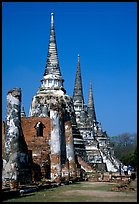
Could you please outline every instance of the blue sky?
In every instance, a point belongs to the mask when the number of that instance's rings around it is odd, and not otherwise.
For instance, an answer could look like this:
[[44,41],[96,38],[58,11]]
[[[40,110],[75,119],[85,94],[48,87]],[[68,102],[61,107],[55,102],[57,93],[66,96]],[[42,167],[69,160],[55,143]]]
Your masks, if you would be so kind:
[[2,3],[2,4],[2,117],[4,121],[6,113],[6,96],[8,91],[14,87],[18,87],[22,89],[22,101],[24,105],[26,114],[28,115],[30,106],[32,99],[40,85],[46,63],[50,30],[50,14],[53,10],[59,62],[62,75],[65,81],[64,86],[68,95],[72,96],[77,65],[77,55],[80,54],[80,58],[82,78],[84,98],[87,105],[90,81],[92,80],[93,86],[93,93],[97,119],[102,125],[103,130],[108,132],[109,137],[127,132],[132,133],[137,131],[137,2],[12,2]]

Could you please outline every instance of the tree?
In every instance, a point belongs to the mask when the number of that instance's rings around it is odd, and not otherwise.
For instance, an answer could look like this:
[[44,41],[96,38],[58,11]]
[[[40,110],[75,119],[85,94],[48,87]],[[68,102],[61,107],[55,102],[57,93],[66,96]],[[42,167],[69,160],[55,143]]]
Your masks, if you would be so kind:
[[132,134],[128,133],[124,133],[119,135],[111,137],[110,139],[111,145],[112,145],[114,149],[115,155],[123,164],[127,165],[131,164],[130,165],[135,168],[137,167],[137,135],[136,133]]

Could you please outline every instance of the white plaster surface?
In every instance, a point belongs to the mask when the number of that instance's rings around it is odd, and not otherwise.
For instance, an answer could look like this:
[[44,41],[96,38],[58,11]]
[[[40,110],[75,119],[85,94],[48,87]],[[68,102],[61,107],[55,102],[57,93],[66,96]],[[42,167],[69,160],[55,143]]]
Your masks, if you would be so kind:
[[15,105],[13,104],[18,105],[19,105],[20,102],[19,99],[18,100],[15,96],[14,98],[11,94],[8,94],[7,97],[7,102],[11,104],[11,105]]
[[57,111],[50,110],[50,114],[51,126],[53,129],[51,131],[51,154],[60,154],[60,138],[61,140],[60,135],[60,126],[59,119],[59,115]]
[[72,143],[68,143],[66,146],[67,158],[69,159],[69,163],[71,161],[73,161],[75,160],[74,149],[74,148]]

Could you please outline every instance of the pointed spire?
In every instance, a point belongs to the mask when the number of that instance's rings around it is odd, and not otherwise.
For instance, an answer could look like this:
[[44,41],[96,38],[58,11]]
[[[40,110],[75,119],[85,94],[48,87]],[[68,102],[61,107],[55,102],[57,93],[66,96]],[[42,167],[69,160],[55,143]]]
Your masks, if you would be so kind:
[[88,114],[89,118],[92,118],[92,121],[96,121],[96,115],[95,111],[94,102],[92,90],[92,82],[90,82],[89,94],[88,99]]
[[92,80],[90,83],[89,93],[88,100],[88,106],[89,108],[93,108],[93,100],[92,87]]
[[54,13],[52,11],[51,16],[51,26],[54,26]]
[[80,56],[78,53],[78,63],[77,68],[75,81],[74,85],[74,89],[73,98],[74,102],[77,102],[81,104],[81,108],[82,107],[82,103],[84,104],[83,90],[82,87],[82,80],[80,66]]
[[51,15],[51,19],[50,34],[48,49],[48,52],[46,64],[46,68],[44,74],[44,75],[53,74],[61,76],[61,74],[58,58],[57,49],[56,40],[54,26],[54,14],[52,11]]
[[24,111],[24,106],[22,105],[21,113],[21,117],[26,117],[25,110]]
[[42,82],[41,88],[46,91],[49,90],[50,91],[58,90],[62,90],[65,94],[66,92],[63,85],[64,79],[63,81],[62,77],[59,64],[57,50],[56,38],[55,34],[54,23],[54,14],[52,11],[51,15],[50,28],[50,35],[48,47],[48,51],[46,63],[45,70],[43,77],[44,78],[40,81]]
[[80,66],[80,55],[78,53],[78,63]]

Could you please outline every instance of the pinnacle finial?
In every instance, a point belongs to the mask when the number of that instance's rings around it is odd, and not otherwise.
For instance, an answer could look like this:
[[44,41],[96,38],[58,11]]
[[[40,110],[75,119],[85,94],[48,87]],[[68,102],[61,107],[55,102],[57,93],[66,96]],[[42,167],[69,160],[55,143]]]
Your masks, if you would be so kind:
[[51,24],[55,23],[54,22],[54,14],[55,13],[51,12]]
[[78,63],[80,60],[80,55],[78,53]]

